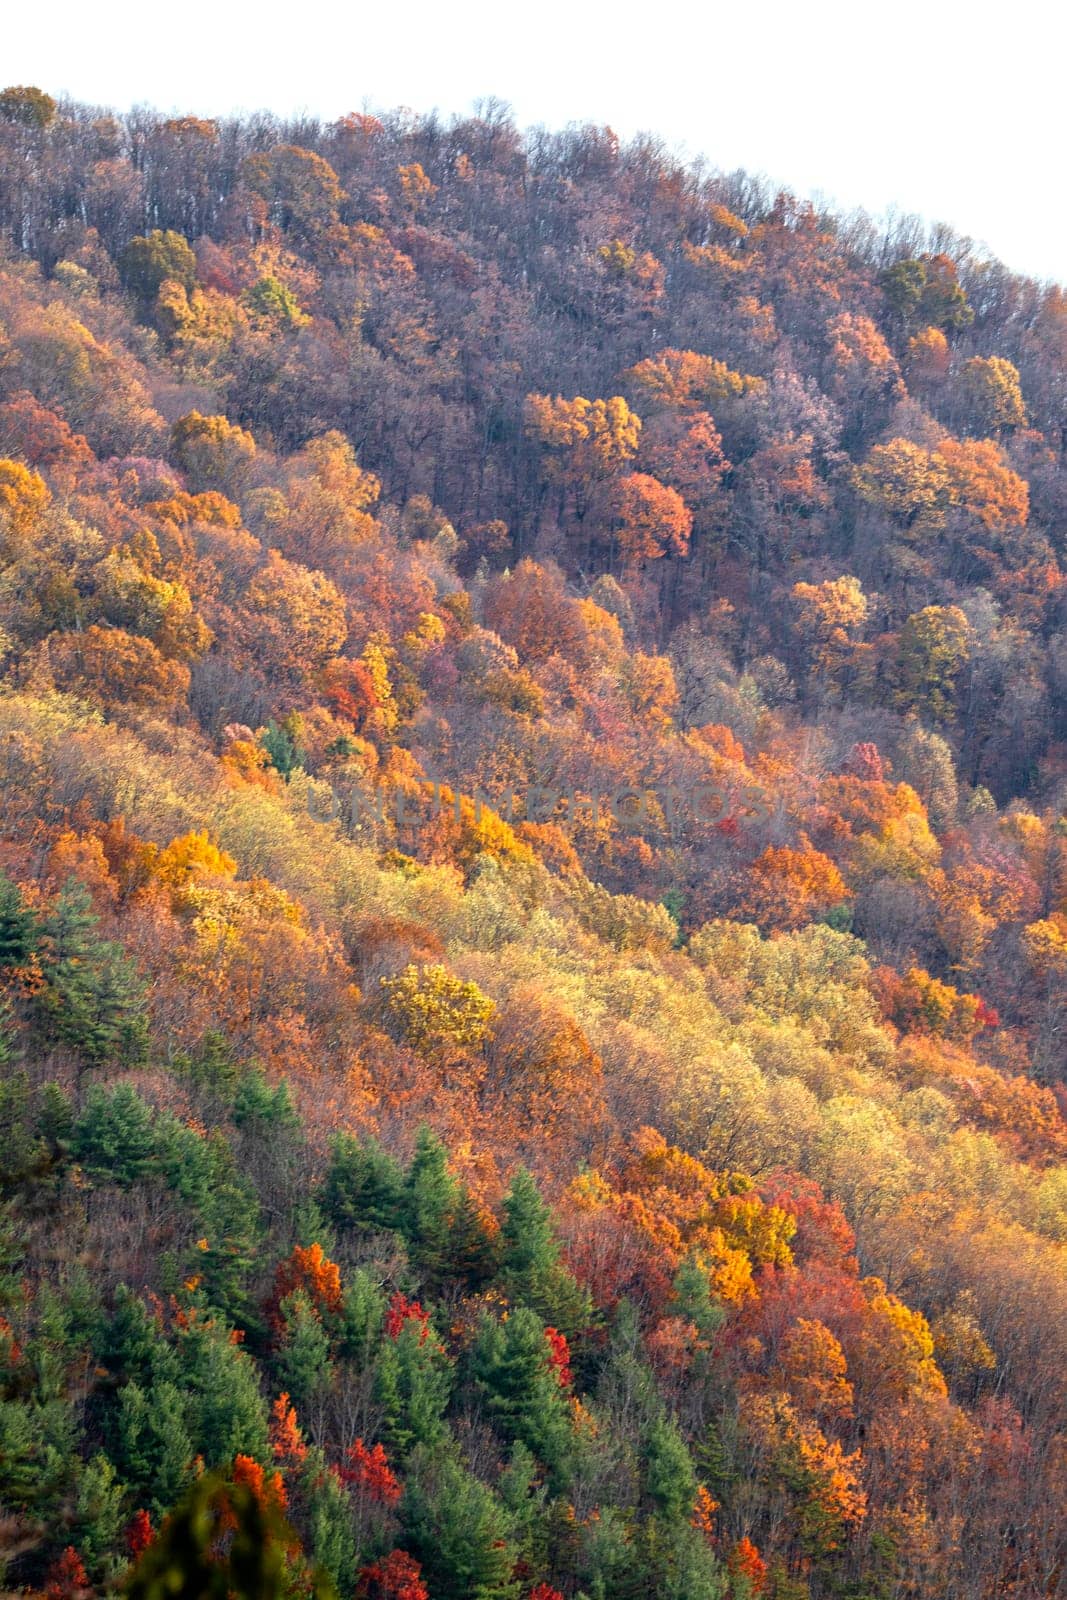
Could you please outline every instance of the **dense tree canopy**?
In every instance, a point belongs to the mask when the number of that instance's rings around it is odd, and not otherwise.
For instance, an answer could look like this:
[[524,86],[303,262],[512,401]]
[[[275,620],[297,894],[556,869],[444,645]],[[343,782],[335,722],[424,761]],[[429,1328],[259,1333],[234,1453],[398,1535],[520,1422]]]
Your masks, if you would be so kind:
[[746,177],[684,168],[656,144],[592,126],[523,136],[496,102],[467,119],[356,113],[333,122],[111,115],[19,85],[0,92],[0,1568],[4,1589],[68,1600],[91,1593],[197,1593],[362,1600],[1049,1600],[1065,1587],[1067,1289],[1067,298],[1004,269],[948,230],[827,215]]

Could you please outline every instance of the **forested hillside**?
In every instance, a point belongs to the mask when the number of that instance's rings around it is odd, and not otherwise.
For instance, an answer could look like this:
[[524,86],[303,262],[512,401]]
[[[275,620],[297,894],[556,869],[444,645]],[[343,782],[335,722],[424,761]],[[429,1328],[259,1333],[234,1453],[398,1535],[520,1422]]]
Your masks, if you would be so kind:
[[118,1591],[163,1600],[169,1562],[202,1563],[199,1593],[377,1600],[1034,1600],[1067,1589],[1067,292],[1017,277],[948,231],[824,215],[743,175],[713,175],[598,127],[522,135],[496,103],[463,122],[403,113],[322,123],[120,116],[10,87],[0,105],[0,1588],[71,1600]]

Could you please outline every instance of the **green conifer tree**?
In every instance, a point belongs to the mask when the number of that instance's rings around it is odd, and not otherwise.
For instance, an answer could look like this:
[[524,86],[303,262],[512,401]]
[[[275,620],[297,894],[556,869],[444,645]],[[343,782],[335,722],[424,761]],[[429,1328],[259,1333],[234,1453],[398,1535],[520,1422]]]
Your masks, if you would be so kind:
[[30,1082],[26,1071],[9,1070],[0,1077],[0,1193],[10,1193],[25,1184],[47,1159],[45,1148],[35,1134]]
[[433,1334],[422,1322],[413,1319],[405,1322],[397,1335],[383,1341],[376,1367],[376,1396],[384,1411],[386,1436],[395,1449],[403,1454],[419,1443],[432,1449],[440,1447],[447,1433],[443,1419],[452,1385],[452,1367]]
[[645,1494],[657,1513],[669,1519],[689,1518],[698,1492],[696,1475],[688,1449],[675,1422],[664,1414],[654,1420],[646,1430],[641,1451],[643,1486]]
[[573,1437],[565,1396],[549,1360],[550,1350],[540,1318],[527,1307],[518,1307],[501,1322],[487,1316],[483,1321],[472,1355],[472,1371],[485,1399],[487,1409],[509,1439],[521,1439],[550,1470],[555,1488],[563,1488],[569,1474]]
[[35,949],[40,932],[35,913],[26,905],[19,887],[0,869],[0,971],[24,966]]
[[308,1452],[300,1471],[300,1495],[305,1506],[308,1531],[308,1552],[319,1569],[326,1574],[339,1596],[351,1595],[356,1583],[358,1550],[352,1504],[348,1493],[329,1466],[322,1449],[312,1448]]
[[6,996],[0,996],[0,1072],[9,1067],[16,1061],[20,1052],[15,1019],[11,1005]]
[[549,1530],[545,1522],[549,1501],[543,1470],[529,1448],[517,1439],[512,1446],[508,1464],[500,1477],[497,1490],[507,1515],[512,1538],[522,1562],[529,1571],[543,1571],[548,1562]]
[[448,1454],[418,1450],[409,1464],[402,1511],[410,1551],[422,1565],[424,1582],[436,1600],[515,1600],[520,1590],[513,1577],[514,1557],[506,1511],[491,1491]]
[[242,1067],[227,1036],[218,1029],[207,1029],[201,1038],[196,1049],[189,1054],[179,1056],[175,1063],[176,1069],[187,1075],[203,1094],[231,1106],[242,1076]]
[[332,1259],[337,1255],[339,1247],[337,1236],[314,1195],[302,1195],[294,1202],[291,1217],[292,1243],[306,1249],[318,1242],[326,1256]]
[[112,1060],[133,1064],[143,1059],[147,1048],[147,1022],[144,1008],[145,986],[134,964],[118,944],[100,939],[93,931],[98,923],[87,888],[78,880],[70,878],[42,923],[41,964],[45,982],[36,998],[37,1013],[50,1035],[78,1051],[93,1066]]
[[198,1316],[180,1333],[179,1344],[181,1367],[180,1388],[189,1395],[189,1427],[195,1450],[202,1455],[208,1468],[228,1466],[238,1452],[264,1462],[269,1461],[267,1407],[259,1386],[256,1366],[246,1351],[232,1341],[223,1323]]
[[73,1132],[74,1116],[71,1098],[63,1086],[52,1079],[42,1086],[39,1097],[36,1124],[36,1130],[54,1159],[68,1155]]
[[724,1307],[712,1295],[706,1267],[694,1256],[687,1256],[677,1270],[672,1287],[678,1314],[695,1324],[702,1337],[710,1338],[720,1329],[725,1319]]
[[138,1383],[130,1382],[120,1392],[115,1429],[115,1458],[122,1475],[133,1490],[135,1500],[159,1517],[168,1512],[184,1491],[191,1478],[194,1449],[185,1421],[185,1408],[181,1394],[174,1384],[164,1381],[155,1384],[146,1392]]
[[451,1273],[452,1227],[460,1202],[460,1183],[449,1171],[447,1149],[430,1128],[423,1126],[418,1133],[414,1155],[406,1177],[405,1185],[403,1226],[412,1259],[426,1284],[435,1290]]
[[91,1177],[129,1187],[143,1177],[155,1165],[156,1143],[153,1111],[130,1084],[118,1084],[110,1091],[94,1084],[87,1093],[83,1109],[73,1126],[72,1154]]
[[522,1167],[515,1175],[504,1201],[504,1218],[501,1231],[501,1282],[510,1299],[533,1309],[549,1324],[558,1328],[569,1337],[588,1326],[592,1315],[591,1299],[561,1263],[561,1250],[549,1208],[542,1199],[532,1175]]
[[279,1311],[283,1327],[275,1360],[280,1388],[290,1393],[298,1412],[323,1395],[329,1387],[332,1374],[329,1338],[314,1306],[304,1290],[295,1290],[282,1300]]
[[497,1237],[490,1233],[473,1195],[465,1185],[461,1185],[458,1201],[451,1222],[449,1246],[450,1258],[450,1275],[461,1283],[468,1291],[475,1292],[483,1288],[492,1280],[499,1268],[499,1243]]
[[178,1357],[140,1297],[124,1283],[116,1288],[111,1318],[103,1323],[94,1348],[100,1362],[113,1377],[134,1381],[145,1391],[155,1383],[177,1378],[179,1369]]
[[273,1087],[259,1067],[252,1067],[242,1078],[235,1095],[233,1107],[233,1121],[239,1127],[249,1127],[254,1131],[269,1131],[276,1133],[283,1129],[293,1129],[299,1126],[299,1117],[293,1105],[288,1082],[284,1077]]
[[328,1216],[338,1228],[375,1231],[400,1228],[404,1213],[404,1179],[399,1164],[373,1138],[362,1141],[348,1134],[339,1134],[334,1141],[331,1160],[321,1191],[321,1203]]
[[379,1347],[386,1310],[386,1296],[375,1275],[368,1268],[360,1267],[355,1270],[344,1292],[339,1345],[340,1354],[347,1360],[353,1361],[361,1371],[368,1367]]
[[728,1591],[736,1600],[744,1600],[743,1579],[727,1588],[727,1576],[722,1564],[701,1533],[689,1524],[688,1518],[680,1517],[667,1523],[658,1518],[644,1524],[640,1544],[646,1587],[644,1591],[666,1600],[723,1600]]
[[108,1457],[98,1450],[83,1466],[79,1462],[74,1504],[74,1520],[76,1531],[76,1544],[90,1575],[102,1576],[106,1570],[105,1563],[117,1543],[124,1516],[124,1487]]

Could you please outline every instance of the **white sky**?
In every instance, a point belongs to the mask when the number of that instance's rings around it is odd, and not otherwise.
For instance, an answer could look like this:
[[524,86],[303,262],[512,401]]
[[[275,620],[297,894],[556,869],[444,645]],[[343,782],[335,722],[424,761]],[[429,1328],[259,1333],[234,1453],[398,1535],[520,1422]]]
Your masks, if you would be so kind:
[[220,0],[214,5],[137,0],[56,0],[34,8],[24,2],[5,19],[1,71],[4,83],[27,83],[121,110],[137,102],[211,116],[239,109],[305,110],[329,119],[367,104],[467,112],[480,95],[509,100],[520,124],[610,123],[621,135],[650,130],[687,155],[705,154],[713,166],[763,172],[797,192],[880,213],[891,207],[945,222],[987,244],[1014,270],[1067,281],[1067,226],[1063,213],[1064,48],[1067,43],[1067,9],[1055,0],[1022,0],[994,10],[989,0],[898,0],[890,7],[863,0],[770,0],[755,6],[706,0],[547,0],[516,7],[485,0],[410,0],[406,2]]

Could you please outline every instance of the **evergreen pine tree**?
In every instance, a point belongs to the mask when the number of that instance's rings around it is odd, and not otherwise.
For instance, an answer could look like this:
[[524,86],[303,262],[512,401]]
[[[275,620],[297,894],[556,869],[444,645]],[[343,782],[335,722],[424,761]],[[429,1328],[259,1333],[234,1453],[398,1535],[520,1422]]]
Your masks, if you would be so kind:
[[18,1057],[19,1049],[14,1013],[6,996],[0,996],[0,1073],[11,1066]]
[[124,1488],[107,1456],[98,1450],[84,1465],[78,1466],[74,1508],[77,1547],[90,1574],[103,1575],[105,1560],[117,1543],[124,1516]]
[[484,1318],[472,1356],[472,1371],[485,1397],[487,1409],[509,1439],[521,1439],[551,1471],[555,1487],[562,1487],[567,1478],[573,1439],[566,1399],[549,1360],[550,1351],[543,1324],[534,1312],[519,1306],[503,1321]]
[[512,1538],[516,1545],[521,1560],[527,1569],[533,1571],[543,1570],[547,1563],[547,1529],[544,1523],[549,1491],[543,1480],[543,1472],[532,1452],[517,1439],[512,1446],[508,1464],[499,1479],[498,1493],[507,1515]]
[[115,1292],[114,1305],[110,1319],[104,1324],[94,1347],[100,1362],[113,1377],[134,1381],[145,1391],[157,1382],[177,1378],[179,1357],[167,1341],[141,1299],[126,1284],[120,1284]]
[[260,736],[260,743],[274,768],[288,783],[293,772],[302,765],[306,758],[294,735],[294,730],[286,718],[281,725],[271,719]]
[[409,1466],[402,1512],[410,1551],[422,1565],[424,1581],[435,1600],[515,1600],[520,1590],[513,1577],[514,1558],[506,1512],[491,1490],[446,1453],[430,1454],[423,1449],[415,1453]]
[[45,982],[36,998],[37,1013],[52,1036],[75,1049],[93,1066],[114,1059],[130,1064],[143,1060],[147,1045],[147,1025],[144,1009],[145,986],[134,965],[118,944],[100,939],[94,932],[98,919],[92,909],[88,890],[78,879],[69,879],[42,924],[41,964]]
[[31,1090],[28,1076],[25,1071],[9,1070],[0,1077],[0,1193],[10,1193],[26,1183],[46,1159],[45,1148],[34,1134]]
[[259,1387],[257,1369],[248,1354],[230,1339],[228,1330],[222,1323],[198,1317],[180,1332],[179,1353],[181,1364],[180,1389],[190,1397],[188,1415],[192,1443],[209,1468],[229,1466],[238,1453],[248,1455],[261,1462],[269,1461],[268,1409]]
[[179,1057],[175,1064],[177,1069],[186,1074],[203,1094],[231,1105],[241,1077],[241,1067],[226,1035],[217,1029],[207,1029],[203,1035],[196,1049],[188,1055]]
[[145,1392],[137,1382],[131,1381],[120,1390],[113,1430],[114,1436],[112,1452],[122,1474],[138,1499],[153,1473],[155,1464],[152,1455],[149,1433],[151,1418],[148,1399]]
[[397,1229],[401,1225],[404,1208],[404,1180],[399,1164],[373,1138],[362,1141],[348,1134],[339,1134],[334,1141],[331,1159],[321,1192],[321,1203],[326,1214],[339,1228],[369,1230]]
[[26,905],[19,887],[0,869],[0,970],[20,967],[26,963],[36,947],[39,930],[36,916]]
[[133,1381],[121,1390],[115,1428],[115,1458],[124,1478],[134,1491],[136,1500],[160,1516],[170,1510],[191,1479],[194,1449],[185,1421],[185,1409],[180,1392],[173,1384],[165,1381],[153,1385],[147,1392]]
[[130,1187],[150,1170],[155,1161],[156,1143],[153,1112],[133,1087],[127,1084],[119,1084],[109,1091],[96,1084],[88,1091],[83,1109],[73,1128],[72,1154],[90,1176]]
[[646,1431],[641,1450],[644,1492],[658,1513],[669,1519],[676,1520],[690,1517],[696,1496],[697,1480],[690,1454],[675,1422],[664,1414],[653,1421]]
[[284,1298],[279,1309],[283,1327],[275,1360],[280,1389],[289,1393],[298,1412],[323,1395],[329,1387],[332,1375],[329,1338],[311,1301],[304,1291],[296,1290]]
[[13,1509],[31,1507],[39,1497],[42,1486],[40,1435],[35,1408],[26,1400],[0,1398],[0,1462],[3,1466],[4,1502]]
[[210,1193],[199,1213],[200,1225],[208,1247],[197,1251],[197,1267],[206,1299],[228,1319],[248,1328],[257,1321],[249,1288],[263,1234],[261,1210],[256,1193],[249,1182],[227,1172],[216,1176]]
[[646,1432],[662,1414],[663,1406],[652,1371],[645,1360],[641,1329],[637,1313],[631,1302],[623,1300],[617,1307],[606,1359],[602,1364],[596,1391],[597,1404],[607,1416],[626,1415],[628,1426]]
[[361,1371],[369,1366],[379,1346],[386,1313],[386,1297],[375,1275],[365,1267],[359,1267],[352,1275],[344,1294],[339,1345],[340,1353],[344,1359],[353,1361]]
[[154,1412],[154,1432],[155,1460],[153,1474],[146,1486],[150,1493],[150,1507],[160,1517],[168,1513],[182,1494],[194,1469],[192,1444],[185,1422],[182,1395],[172,1383],[163,1382],[154,1386],[150,1393],[150,1404]]
[[649,1587],[646,1573],[635,1549],[630,1519],[618,1506],[608,1504],[601,1507],[600,1514],[582,1529],[578,1562],[583,1589],[589,1600],[644,1600],[655,1591]]
[[15,1202],[0,1200],[0,1315],[4,1314],[5,1309],[17,1303],[22,1297],[23,1291],[22,1270],[25,1254],[21,1241],[24,1236],[20,1231],[16,1222]]
[[712,1294],[707,1270],[696,1257],[691,1255],[684,1259],[678,1269],[673,1282],[673,1292],[678,1314],[694,1324],[703,1339],[711,1340],[725,1320],[725,1310]]
[[450,1258],[450,1275],[459,1281],[469,1291],[476,1292],[486,1286],[494,1277],[499,1267],[499,1241],[488,1229],[472,1193],[465,1185],[461,1185],[458,1202],[452,1219],[449,1244]]
[[42,1086],[39,1098],[36,1125],[36,1130],[54,1159],[66,1155],[69,1151],[73,1131],[74,1117],[71,1098],[63,1086],[52,1079]]
[[78,1261],[66,1268],[61,1286],[68,1337],[72,1346],[83,1358],[98,1346],[107,1318],[97,1278],[86,1263]]
[[322,1449],[312,1448],[307,1453],[300,1472],[300,1489],[309,1533],[308,1552],[317,1567],[327,1575],[339,1596],[351,1595],[355,1584],[358,1551],[352,1504],[348,1493],[329,1466]]
[[657,1518],[645,1525],[641,1542],[646,1574],[646,1590],[665,1600],[721,1600],[728,1591],[739,1600],[743,1600],[745,1591],[740,1584],[732,1584],[727,1591],[726,1573],[722,1564],[701,1533],[690,1525],[688,1518],[679,1516],[669,1523]]
[[458,1180],[448,1171],[448,1149],[426,1125],[419,1129],[414,1155],[405,1181],[404,1231],[408,1241],[411,1258],[428,1287],[435,1290],[451,1273],[452,1225],[459,1205],[460,1187]]
[[240,1171],[229,1142],[221,1130],[216,1130],[206,1138],[164,1111],[155,1123],[158,1161],[168,1182],[177,1190],[193,1214],[197,1245],[191,1267],[209,1304],[246,1328],[256,1319],[248,1288],[263,1230],[259,1202],[253,1185]]
[[248,1126],[254,1131],[293,1129],[299,1126],[299,1117],[293,1105],[288,1083],[284,1077],[272,1087],[262,1069],[253,1066],[243,1076],[235,1094],[232,1113],[234,1123],[241,1128]]
[[291,1236],[294,1244],[306,1249],[318,1243],[326,1256],[332,1259],[338,1252],[339,1246],[335,1232],[314,1195],[303,1195],[294,1202],[291,1220]]
[[451,1390],[452,1367],[427,1325],[416,1319],[406,1320],[395,1337],[387,1337],[381,1346],[376,1369],[376,1397],[384,1412],[386,1437],[396,1450],[404,1454],[418,1444],[439,1449],[447,1433],[443,1418]]
[[210,1143],[202,1134],[168,1110],[163,1110],[156,1117],[154,1127],[154,1144],[158,1165],[165,1180],[190,1206],[199,1211],[208,1203],[211,1195],[216,1165]]
[[591,1299],[561,1263],[561,1249],[548,1207],[542,1199],[532,1175],[522,1167],[515,1175],[503,1204],[504,1216],[501,1232],[501,1282],[510,1299],[533,1309],[548,1323],[570,1336],[589,1325],[592,1314]]
[[[525,1167],[516,1172],[503,1204],[504,1216],[501,1232],[503,1255],[502,1270],[508,1281],[519,1290],[536,1285],[557,1267],[561,1254],[548,1206],[543,1202],[532,1175]],[[529,1294],[519,1292],[515,1297],[527,1301]]]
[[444,1282],[457,1279],[469,1288],[479,1288],[491,1279],[496,1265],[496,1243],[489,1235],[475,1203],[467,1188],[448,1170],[448,1149],[427,1126],[422,1126],[417,1137],[416,1147],[404,1186],[403,1227],[412,1259],[429,1291],[438,1291]]
[[727,1427],[721,1420],[707,1422],[703,1435],[695,1444],[693,1453],[696,1467],[701,1478],[718,1499],[731,1491],[741,1475],[736,1463],[739,1452],[736,1439],[736,1427]]

